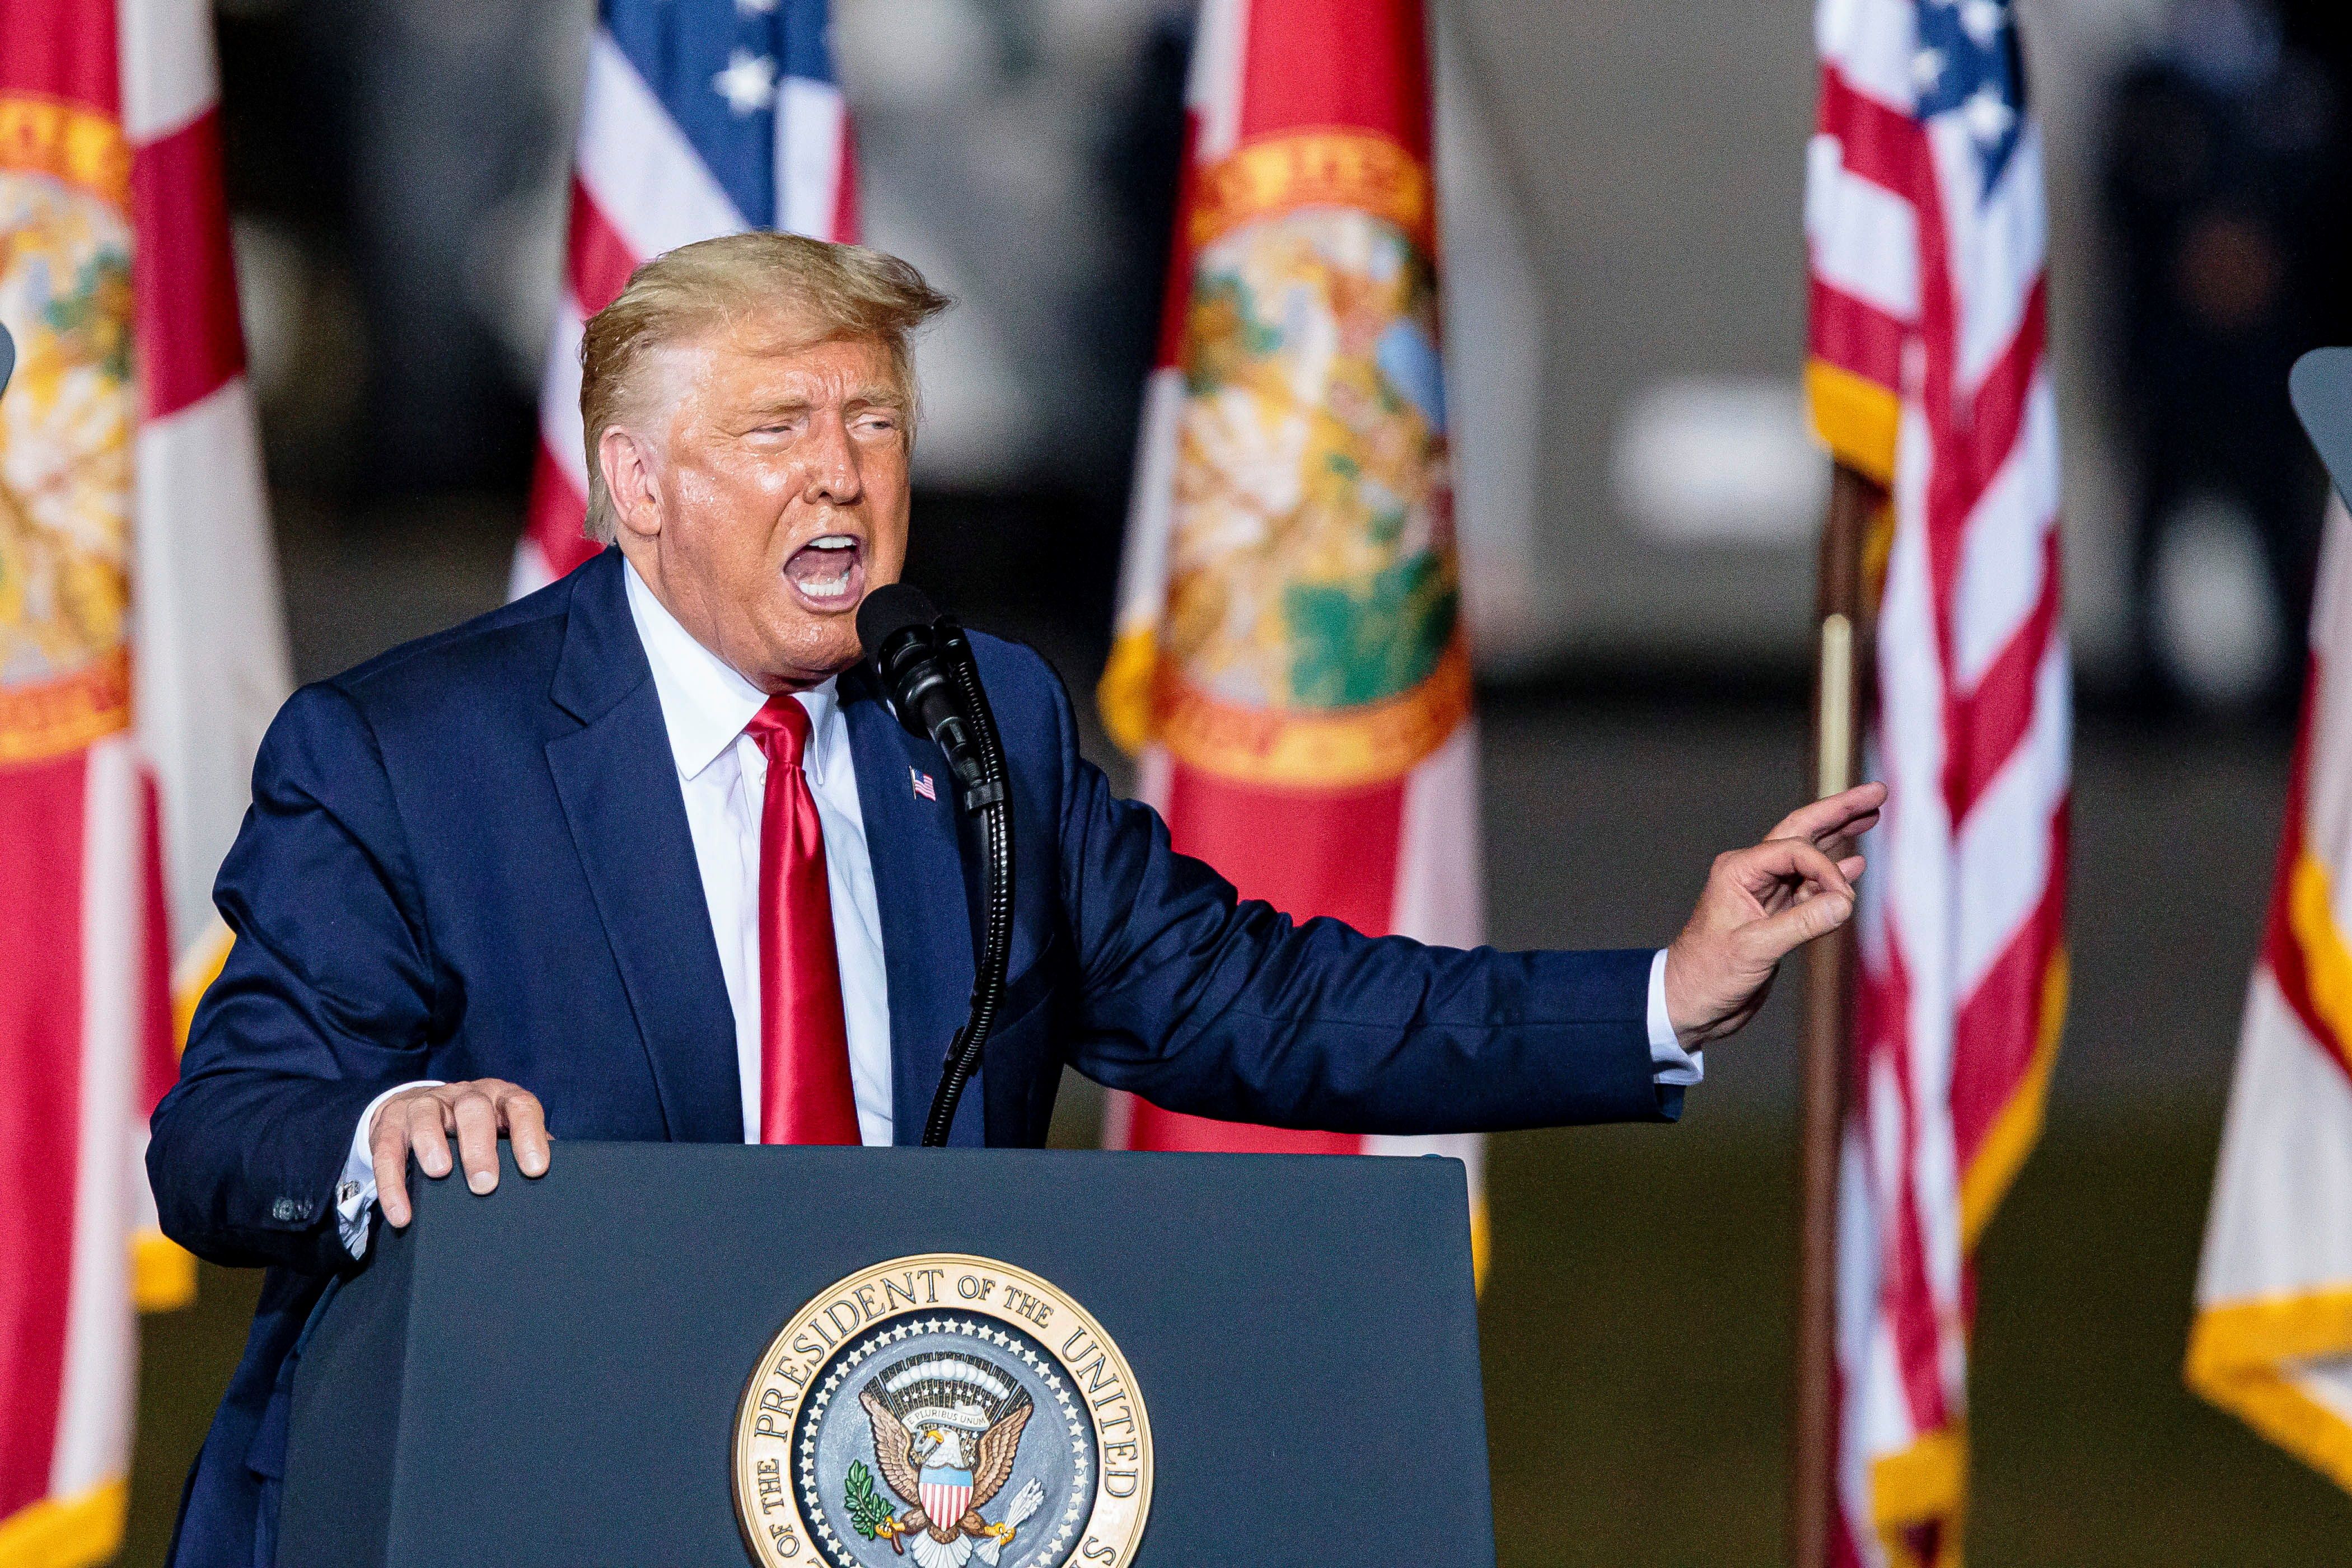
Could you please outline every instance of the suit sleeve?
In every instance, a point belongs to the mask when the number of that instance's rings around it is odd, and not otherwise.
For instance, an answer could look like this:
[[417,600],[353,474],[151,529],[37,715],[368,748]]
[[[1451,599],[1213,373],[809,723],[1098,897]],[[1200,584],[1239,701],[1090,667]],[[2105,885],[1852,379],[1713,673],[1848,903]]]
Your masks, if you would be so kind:
[[164,1231],[201,1257],[230,1265],[278,1264],[316,1272],[352,1266],[337,1229],[334,1190],[360,1115],[380,1092],[425,1074],[426,1050],[442,1019],[430,946],[406,845],[382,758],[362,715],[338,688],[316,685],[295,694],[272,725],[255,765],[254,800],[215,884],[215,904],[236,937],[226,967],[196,1009],[179,1081],[154,1113],[148,1164]]
[[1433,947],[1401,937],[1370,938],[1331,918],[1297,922],[1263,902],[1244,899],[1207,864],[1172,851],[1166,825],[1150,807],[1115,798],[1102,771],[1077,754],[1074,716],[1062,695],[1061,881],[1080,973],[1076,1066],[1098,1081],[1177,1112],[1268,1125],[1366,1134],[1436,1134],[1631,1120],[1671,1120],[1679,1114],[1683,1089],[1657,1083],[1645,1017],[1654,950],[1511,953]]

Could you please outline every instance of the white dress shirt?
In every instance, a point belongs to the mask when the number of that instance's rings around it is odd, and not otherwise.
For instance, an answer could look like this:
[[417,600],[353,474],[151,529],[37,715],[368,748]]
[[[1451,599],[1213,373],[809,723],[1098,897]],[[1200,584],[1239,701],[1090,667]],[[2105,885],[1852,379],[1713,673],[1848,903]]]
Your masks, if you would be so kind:
[[[643,583],[633,566],[625,572],[628,604],[647,655],[678,774],[697,862],[735,1022],[746,1143],[759,1142],[761,1070],[759,902],[760,846],[767,768],[765,753],[744,729],[767,699],[764,694],[691,636]],[[877,898],[846,722],[840,710],[835,680],[797,695],[812,720],[802,762],[822,823],[855,1102],[862,1141],[868,1145],[891,1144],[894,1129],[888,998]]]
[[[628,606],[647,657],[678,775],[696,858],[734,1020],[746,1143],[759,1141],[761,1050],[758,898],[761,830],[767,765],[764,751],[743,731],[766,695],[685,631],[630,567],[624,572]],[[798,696],[812,718],[803,762],[824,832],[854,1095],[863,1143],[887,1145],[895,1134],[887,986],[877,901],[847,727],[833,679]],[[390,1095],[438,1082],[420,1081],[391,1089],[368,1105],[359,1122],[336,1197],[340,1233],[353,1257],[363,1255],[376,1188],[369,1144],[376,1110]],[[1651,966],[1646,1008],[1648,1041],[1660,1085],[1691,1085],[1703,1080],[1702,1054],[1683,1051],[1665,1011],[1663,948]]]

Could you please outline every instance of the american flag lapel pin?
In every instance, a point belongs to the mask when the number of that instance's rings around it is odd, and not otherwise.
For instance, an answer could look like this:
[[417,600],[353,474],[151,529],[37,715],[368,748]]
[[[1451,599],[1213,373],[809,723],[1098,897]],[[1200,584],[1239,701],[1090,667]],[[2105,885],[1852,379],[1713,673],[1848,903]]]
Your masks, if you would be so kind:
[[910,768],[911,783],[914,795],[928,800],[936,800],[936,790],[931,776]]

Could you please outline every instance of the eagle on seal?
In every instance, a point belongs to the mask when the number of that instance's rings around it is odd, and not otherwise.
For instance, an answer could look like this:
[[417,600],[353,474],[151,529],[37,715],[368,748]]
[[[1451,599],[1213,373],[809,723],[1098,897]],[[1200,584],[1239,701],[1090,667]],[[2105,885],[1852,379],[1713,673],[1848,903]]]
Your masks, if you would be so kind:
[[961,1568],[972,1556],[992,1568],[1022,1523],[1043,1501],[1043,1488],[1034,1479],[1015,1497],[1003,1521],[991,1524],[980,1513],[1012,1477],[1022,1433],[1034,1407],[1026,1390],[989,1362],[957,1351],[920,1354],[883,1368],[860,1392],[859,1401],[869,1417],[877,1470],[908,1508],[878,1531],[898,1554],[911,1550],[920,1568]]

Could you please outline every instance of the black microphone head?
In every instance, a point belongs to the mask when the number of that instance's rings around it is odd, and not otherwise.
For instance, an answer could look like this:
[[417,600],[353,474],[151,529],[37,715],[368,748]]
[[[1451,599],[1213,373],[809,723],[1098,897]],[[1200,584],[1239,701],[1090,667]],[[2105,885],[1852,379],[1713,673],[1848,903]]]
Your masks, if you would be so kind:
[[898,632],[911,627],[928,627],[939,618],[936,609],[920,590],[901,581],[874,590],[865,597],[856,613],[856,628],[862,648],[867,657],[877,657],[883,643]]

